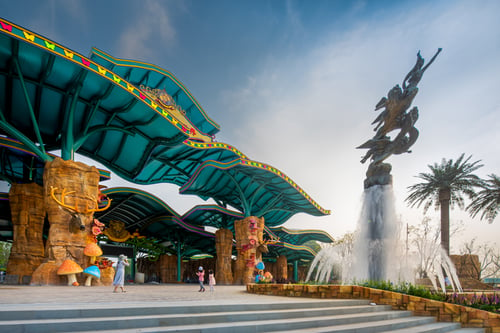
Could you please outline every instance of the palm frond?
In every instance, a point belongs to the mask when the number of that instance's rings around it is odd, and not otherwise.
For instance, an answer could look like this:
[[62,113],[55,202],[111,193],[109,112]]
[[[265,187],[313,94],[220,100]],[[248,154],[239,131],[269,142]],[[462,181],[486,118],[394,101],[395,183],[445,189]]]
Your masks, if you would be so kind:
[[438,210],[440,206],[439,199],[439,192],[443,190],[450,190],[450,208],[457,206],[462,209],[464,208],[464,195],[469,198],[473,198],[475,194],[475,188],[482,186],[484,182],[477,176],[472,173],[482,167],[481,161],[470,162],[472,155],[466,158],[464,154],[461,154],[456,161],[448,160],[443,158],[440,164],[436,163],[427,166],[431,169],[429,173],[420,173],[417,177],[424,181],[424,182],[407,187],[410,193],[406,200],[411,207],[424,205],[424,213],[433,204]]
[[482,190],[478,191],[475,195],[472,202],[467,208],[471,216],[474,217],[481,212],[480,219],[487,219],[491,224],[498,214],[500,210],[500,177],[493,174],[487,176],[491,179],[486,180],[482,186]]

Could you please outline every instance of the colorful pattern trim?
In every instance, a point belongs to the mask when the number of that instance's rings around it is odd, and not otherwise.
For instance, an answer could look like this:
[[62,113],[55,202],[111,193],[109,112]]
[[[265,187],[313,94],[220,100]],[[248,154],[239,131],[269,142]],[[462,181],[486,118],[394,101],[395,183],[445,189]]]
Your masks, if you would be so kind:
[[96,48],[92,48],[92,53],[105,59],[115,65],[122,66],[142,68],[142,69],[155,71],[169,78],[173,81],[183,90],[193,103],[200,111],[206,120],[216,128],[220,130],[220,126],[211,119],[206,113],[198,102],[185,86],[170,72],[166,70],[155,65],[139,61],[123,59],[116,58]]
[[170,216],[165,215],[167,216],[160,216],[155,218],[151,220],[152,223],[165,221],[169,220],[172,221],[181,227],[191,232],[201,235],[201,236],[215,238],[214,234],[204,230],[203,228],[200,228],[187,223],[181,219],[175,216]]
[[194,207],[183,215],[181,218],[186,219],[190,216],[196,212],[201,211],[208,211],[210,212],[214,211],[222,213],[226,215],[231,216],[237,218],[243,218],[244,214],[234,211],[228,209],[217,205],[199,205]]
[[283,242],[276,242],[278,243],[270,244],[267,246],[272,246],[281,247],[297,251],[304,251],[309,253],[314,256],[318,255],[316,254],[318,253],[311,248],[307,246],[303,245],[294,245],[289,243]]
[[186,139],[183,143],[188,146],[192,148],[201,149],[215,149],[213,148],[230,150],[231,151],[240,157],[246,159],[247,157],[240,151],[234,147],[230,145],[224,143],[218,142],[210,142],[210,143],[195,141],[190,139]]
[[336,241],[331,237],[331,235],[324,231],[320,230],[307,229],[293,230],[288,229],[284,227],[280,227],[274,228],[265,226],[265,231],[269,234],[277,237],[275,233],[276,232],[282,232],[293,235],[309,234],[315,234],[322,235],[328,237],[332,242]]
[[166,110],[163,109],[156,104],[155,101],[142,94],[141,90],[109,70],[100,66],[89,59],[44,37],[32,32],[3,19],[0,19],[0,32],[4,33],[31,44],[48,52],[59,56],[72,62],[97,74],[106,79],[130,93],[159,114],[187,136],[199,138],[207,141],[207,137],[199,134],[199,132],[187,127]]
[[325,215],[328,215],[332,212],[323,208],[317,203],[299,186],[290,178],[285,174],[279,170],[267,164],[262,163],[246,159],[239,158],[228,162],[221,162],[212,160],[208,160],[201,164],[188,181],[180,188],[179,192],[181,193],[187,190],[193,183],[199,175],[203,169],[208,167],[212,167],[223,170],[229,169],[239,165],[251,167],[266,170],[278,176],[288,183],[296,190],[309,202],[320,212]]
[[261,169],[266,170],[273,173],[281,178],[288,183],[304,197],[308,201],[317,209],[325,215],[328,215],[332,212],[323,208],[317,203],[297,184],[289,177],[278,169],[274,167],[267,164],[246,159],[241,159],[241,164],[247,166]]
[[[24,153],[32,156],[37,157],[37,155],[25,148],[24,144],[20,141],[5,137],[0,137],[0,146],[9,148],[10,149]],[[105,170],[101,169],[98,168],[99,173],[100,175],[101,181],[106,180],[111,178],[111,174],[110,171]],[[58,156],[51,153],[46,153],[53,158],[54,158]]]
[[[24,144],[17,140],[16,140],[9,138],[4,137],[0,137],[0,146],[6,147],[13,150],[19,151],[26,154],[37,157],[35,156],[38,156],[34,153],[25,148]],[[49,153],[47,154],[54,156],[56,156]]]
[[[175,124],[178,122],[181,124],[183,131],[189,127],[189,136],[204,140],[210,142],[213,140],[212,136],[202,132],[193,124],[189,118],[185,116],[185,112],[180,106],[176,105],[172,97],[171,97],[164,91],[160,94],[154,89],[141,85],[139,88],[141,90],[140,97],[143,99],[148,98],[153,101],[151,105],[155,108],[159,107],[161,109],[166,113],[171,115]],[[165,103],[165,99],[170,99],[169,104]]]

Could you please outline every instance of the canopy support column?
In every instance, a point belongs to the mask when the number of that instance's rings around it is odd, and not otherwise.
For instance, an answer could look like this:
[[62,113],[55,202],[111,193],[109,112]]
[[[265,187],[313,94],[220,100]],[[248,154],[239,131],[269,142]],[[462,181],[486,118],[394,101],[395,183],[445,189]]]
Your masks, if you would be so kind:
[[74,150],[74,134],[73,130],[74,122],[74,115],[79,94],[80,90],[82,86],[79,84],[73,96],[73,98],[65,123],[65,128],[62,128],[64,132],[62,138],[61,157],[65,160],[73,160],[75,151]]
[[294,260],[293,265],[294,263],[293,276],[294,282],[297,283],[298,281],[298,260]]
[[28,138],[21,132],[9,124],[7,122],[5,118],[1,109],[0,110],[0,128],[6,131],[12,137],[18,140],[29,148],[31,152],[33,152],[39,158],[45,162],[48,162],[52,160],[50,156],[46,154],[44,150],[39,148],[43,148],[43,146],[39,147],[37,146]]
[[177,243],[177,282],[181,282],[181,244],[179,240]]
[[18,74],[19,80],[21,84],[26,102],[28,107],[31,120],[33,125],[33,129],[37,138],[39,145],[40,143],[40,148],[44,155],[45,154],[46,154],[44,147],[43,141],[41,137],[40,131],[31,102],[29,96],[21,70],[17,57],[14,57],[13,61],[16,67],[17,72]]
[[133,246],[133,255],[131,259],[132,259],[131,272],[131,276],[135,283],[136,266],[137,261],[136,259],[137,253],[136,248],[137,247]]

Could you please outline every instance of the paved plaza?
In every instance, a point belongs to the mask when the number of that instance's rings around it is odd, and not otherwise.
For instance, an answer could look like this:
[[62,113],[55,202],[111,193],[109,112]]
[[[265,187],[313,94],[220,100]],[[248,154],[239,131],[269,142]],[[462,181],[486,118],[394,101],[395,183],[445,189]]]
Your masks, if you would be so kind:
[[[196,303],[200,305],[245,303],[284,302],[293,302],[295,298],[250,294],[246,292],[246,286],[225,285],[217,286],[212,294],[208,289],[204,292],[198,292],[199,284],[135,284],[125,286],[126,292],[113,293],[113,287],[57,286],[0,285],[0,311],[5,309],[28,308],[37,309],[42,308],[46,309],[61,308],[105,308],[118,303],[123,307],[159,305],[157,306],[174,306],[178,304]],[[316,299],[300,298],[300,302],[309,301],[319,301]]]

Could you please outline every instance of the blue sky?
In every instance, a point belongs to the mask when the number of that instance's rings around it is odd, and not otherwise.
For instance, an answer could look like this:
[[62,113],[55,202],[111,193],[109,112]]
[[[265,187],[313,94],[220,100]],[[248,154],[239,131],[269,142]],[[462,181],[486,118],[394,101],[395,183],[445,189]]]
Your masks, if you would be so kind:
[[[423,218],[422,210],[405,207],[406,188],[418,181],[416,174],[429,171],[427,166],[445,158],[454,160],[464,153],[484,163],[477,175],[500,174],[499,134],[500,120],[500,25],[498,17],[500,2],[492,0],[478,1],[304,1],[200,1],[116,1],[74,0],[20,1],[1,2],[0,16],[43,35],[85,55],[89,54],[91,47],[97,47],[116,57],[150,62],[172,72],[189,89],[205,110],[222,128],[216,140],[232,144],[252,159],[268,163],[288,174],[322,206],[332,210],[332,215],[320,218],[299,214],[286,223],[286,227],[324,229],[337,238],[356,228],[367,165],[359,162],[365,151],[354,149],[373,136],[374,105],[395,85],[400,83],[415,63],[418,50],[428,61],[440,46],[443,51],[425,73],[413,104],[419,108],[420,115],[416,125],[421,133],[410,154],[392,156],[387,161],[392,164],[397,213],[404,223],[418,224]],[[456,209],[451,214],[452,224],[464,223],[464,231],[451,238],[451,249],[457,251],[463,242],[476,237],[481,241],[496,241],[500,227],[499,217],[493,224],[473,219]],[[177,187],[162,185],[148,188],[182,214],[197,200],[178,195]],[[428,215],[438,224],[440,215],[431,210]]]

